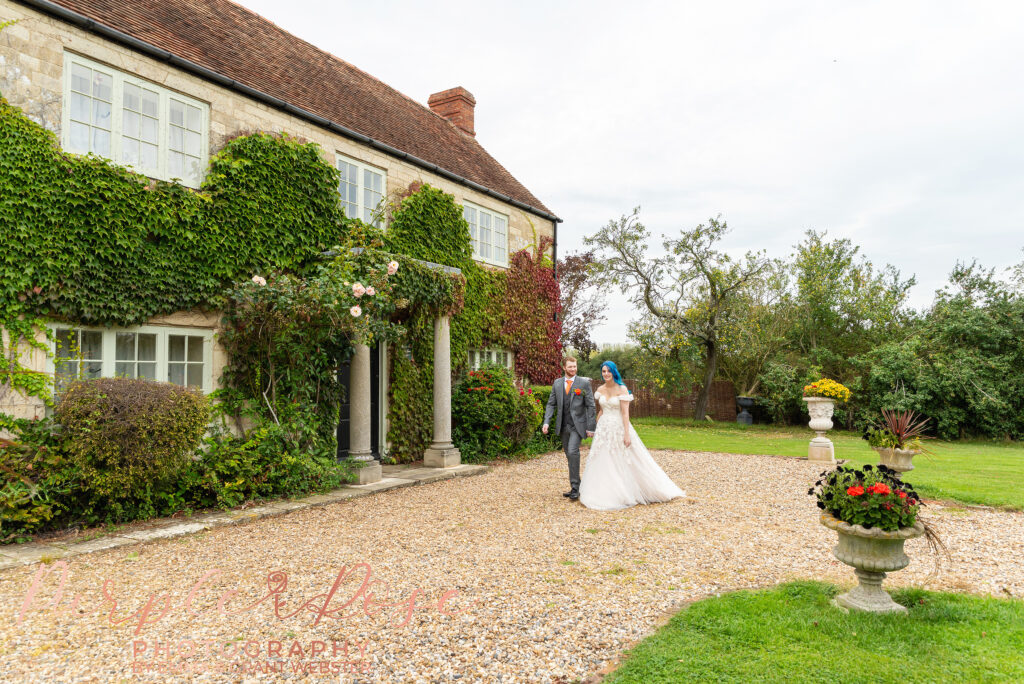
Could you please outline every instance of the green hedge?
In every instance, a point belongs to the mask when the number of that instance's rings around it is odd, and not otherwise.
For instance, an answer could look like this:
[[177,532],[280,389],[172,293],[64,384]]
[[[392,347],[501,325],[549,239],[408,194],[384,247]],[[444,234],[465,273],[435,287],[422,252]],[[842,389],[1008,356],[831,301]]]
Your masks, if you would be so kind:
[[204,395],[197,389],[143,379],[117,378],[103,378],[73,382],[63,394],[56,410],[56,419],[63,429],[62,443],[71,460],[80,470],[90,489],[100,495],[114,499],[123,498],[140,489],[163,486],[183,469],[200,443],[210,417],[209,405]]

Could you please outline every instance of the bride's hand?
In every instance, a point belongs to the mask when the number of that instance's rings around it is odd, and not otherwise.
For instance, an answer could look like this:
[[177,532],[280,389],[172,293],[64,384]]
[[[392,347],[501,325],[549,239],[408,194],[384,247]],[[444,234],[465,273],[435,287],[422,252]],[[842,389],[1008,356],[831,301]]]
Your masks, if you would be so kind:
[[631,441],[630,437],[627,433],[623,438],[624,446],[629,447],[631,446]]

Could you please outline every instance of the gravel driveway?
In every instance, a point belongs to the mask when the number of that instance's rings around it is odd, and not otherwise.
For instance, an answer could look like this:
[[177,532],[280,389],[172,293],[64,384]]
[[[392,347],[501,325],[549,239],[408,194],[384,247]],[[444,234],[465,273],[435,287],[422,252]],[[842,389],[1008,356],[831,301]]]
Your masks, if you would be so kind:
[[[653,456],[686,492],[688,499],[608,513],[589,510],[560,496],[567,487],[566,459],[558,452],[521,464],[499,464],[483,475],[407,488],[190,536],[70,558],[62,608],[78,594],[81,605],[57,614],[47,608],[57,591],[53,573],[18,625],[19,610],[40,564],[0,572],[0,680],[5,682],[140,681],[572,681],[599,672],[677,603],[738,588],[765,586],[800,577],[852,584],[853,572],[830,556],[835,534],[817,524],[818,511],[805,491],[823,467],[802,460],[763,456],[656,451]],[[1001,596],[1024,597],[1024,514],[932,505],[925,510],[953,555],[930,579],[935,563],[921,539],[908,542],[911,567],[890,576],[886,586],[912,585]],[[421,588],[407,625],[401,604],[367,617],[360,597],[345,616],[337,610],[355,595],[366,572],[360,567],[339,585],[318,625],[314,608],[323,604],[342,568],[360,563],[370,566],[376,601],[399,604]],[[110,602],[99,609],[104,579],[119,607],[110,626]],[[136,633],[140,613],[153,593],[147,621]],[[459,591],[447,597],[444,614],[436,607],[445,591]],[[210,571],[219,572],[193,591],[193,587]],[[220,605],[227,590],[238,590]]]

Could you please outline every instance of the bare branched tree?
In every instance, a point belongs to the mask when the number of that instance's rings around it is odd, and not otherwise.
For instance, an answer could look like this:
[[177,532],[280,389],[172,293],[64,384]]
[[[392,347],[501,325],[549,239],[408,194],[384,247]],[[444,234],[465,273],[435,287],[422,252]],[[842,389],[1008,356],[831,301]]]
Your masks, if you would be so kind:
[[635,305],[650,314],[666,331],[666,337],[691,340],[701,347],[704,366],[703,378],[695,405],[695,418],[702,421],[707,413],[710,387],[716,372],[720,347],[720,337],[731,321],[734,304],[745,289],[769,269],[771,263],[762,252],[749,252],[739,261],[716,249],[716,245],[728,231],[727,224],[715,217],[691,230],[681,230],[677,238],[662,237],[665,254],[655,257],[647,256],[650,233],[640,221],[638,206],[632,214],[610,222],[595,234],[585,238],[585,243],[595,248],[594,273],[598,282],[620,286]]
[[599,287],[597,287],[591,274],[591,266],[595,258],[592,251],[567,256],[558,262],[558,274],[561,293],[562,314],[562,343],[564,347],[570,347],[586,358],[598,348],[590,335],[592,328],[605,320],[605,299]]

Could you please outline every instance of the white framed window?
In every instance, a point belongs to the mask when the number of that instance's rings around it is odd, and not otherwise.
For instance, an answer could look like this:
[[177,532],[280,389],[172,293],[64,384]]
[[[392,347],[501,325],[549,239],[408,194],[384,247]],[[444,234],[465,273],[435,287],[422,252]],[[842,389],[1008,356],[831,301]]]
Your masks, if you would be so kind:
[[469,225],[470,232],[473,248],[473,258],[491,264],[501,266],[508,266],[508,216],[465,201],[463,208],[464,217]]
[[209,105],[134,76],[71,53],[65,53],[62,119],[62,145],[66,151],[83,154],[92,152],[150,177],[165,180],[179,179],[187,187],[198,188],[208,161]]
[[119,377],[143,378],[198,388],[205,393],[213,391],[212,363],[213,331],[208,329],[182,328],[159,326],[139,326],[131,328],[100,328],[73,326],[54,323],[49,326],[54,331],[56,340],[48,371],[54,374],[56,394],[60,394],[70,381],[80,378]]
[[336,163],[340,174],[339,193],[346,216],[359,219],[378,228],[382,226],[380,210],[386,190],[387,175],[385,170],[377,168],[338,153]]
[[470,370],[476,370],[487,364],[497,364],[513,370],[513,355],[510,350],[502,348],[489,348],[487,349],[470,349],[468,352],[468,365]]

